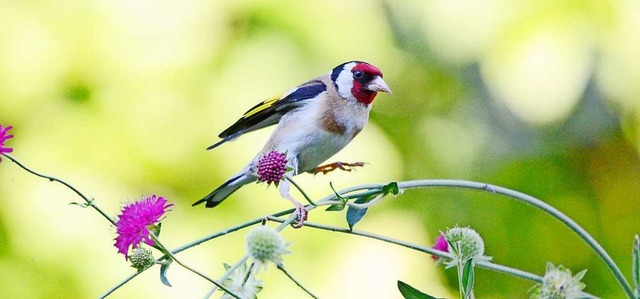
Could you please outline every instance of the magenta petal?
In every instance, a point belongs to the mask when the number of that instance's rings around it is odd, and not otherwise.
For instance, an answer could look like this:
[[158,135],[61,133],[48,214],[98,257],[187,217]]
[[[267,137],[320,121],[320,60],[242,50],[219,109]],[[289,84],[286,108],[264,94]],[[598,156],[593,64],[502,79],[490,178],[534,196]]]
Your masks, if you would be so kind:
[[[12,127],[13,126],[7,126],[3,128],[1,124],[0,127],[0,154],[13,152],[13,148],[5,147],[5,143],[8,139],[13,138],[13,135],[9,134],[7,134],[8,132]],[[0,157],[0,161],[2,161],[1,159]]]
[[118,252],[124,254],[126,259],[128,259],[128,252],[130,248],[137,248],[141,242],[153,246],[154,243],[149,234],[148,226],[157,224],[168,210],[173,204],[167,204],[166,198],[153,195],[138,201],[127,204],[122,208],[121,214],[118,218],[116,225],[117,235],[114,246],[118,248]]
[[[434,246],[430,247],[433,249],[446,252],[449,252],[448,247],[448,243],[444,234],[441,234],[441,235],[437,237]],[[439,259],[439,257],[434,255],[434,256],[431,257],[435,260]]]
[[283,176],[286,171],[287,167],[287,163],[286,154],[275,151],[270,151],[262,156],[259,160],[257,167],[258,181],[262,182],[266,182],[267,184],[276,183],[282,180]]

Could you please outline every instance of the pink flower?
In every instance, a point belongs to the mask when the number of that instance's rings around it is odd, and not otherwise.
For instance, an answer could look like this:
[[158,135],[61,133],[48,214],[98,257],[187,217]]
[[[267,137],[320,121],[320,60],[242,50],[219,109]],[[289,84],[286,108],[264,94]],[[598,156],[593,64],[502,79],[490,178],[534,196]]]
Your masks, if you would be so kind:
[[[3,128],[1,124],[0,127],[0,155],[5,153],[9,153],[13,151],[13,149],[8,147],[5,147],[4,142],[13,137],[13,135],[9,134],[7,134],[10,129],[12,129],[12,126],[7,126]],[[1,157],[0,156],[0,161],[2,161]]]
[[266,182],[268,184],[275,183],[276,185],[282,180],[283,176],[287,169],[287,163],[286,154],[275,151],[273,150],[262,156],[259,160],[257,167],[258,181],[262,182]]
[[[448,247],[448,243],[446,239],[445,234],[441,234],[441,235],[437,237],[435,242],[434,246],[430,247],[433,249],[445,252],[449,252]],[[439,259],[439,257],[434,255],[432,255],[432,259],[437,260]]]
[[124,254],[126,259],[128,259],[128,252],[130,247],[133,249],[137,248],[141,241],[153,247],[154,243],[149,234],[149,229],[154,227],[173,204],[167,202],[166,198],[154,195],[147,197],[142,200],[126,204],[123,208],[116,223],[117,235],[114,246],[118,248],[118,252]]

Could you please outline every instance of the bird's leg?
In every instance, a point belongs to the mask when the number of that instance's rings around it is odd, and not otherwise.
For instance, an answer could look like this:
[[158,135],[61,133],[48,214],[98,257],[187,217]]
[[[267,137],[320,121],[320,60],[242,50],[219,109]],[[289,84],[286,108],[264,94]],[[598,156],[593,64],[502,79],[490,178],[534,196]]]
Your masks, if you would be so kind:
[[308,216],[308,212],[302,203],[296,200],[290,193],[290,188],[291,184],[287,179],[281,181],[279,185],[279,192],[282,197],[287,199],[293,203],[295,207],[295,212],[297,215],[297,222],[292,226],[295,228],[301,228],[306,220]]
[[345,171],[351,171],[356,167],[362,167],[366,164],[363,162],[356,162],[352,163],[340,162],[339,161],[333,163],[322,165],[315,168],[315,170],[311,171],[315,174],[322,173],[322,174],[326,174],[337,169],[339,169]]

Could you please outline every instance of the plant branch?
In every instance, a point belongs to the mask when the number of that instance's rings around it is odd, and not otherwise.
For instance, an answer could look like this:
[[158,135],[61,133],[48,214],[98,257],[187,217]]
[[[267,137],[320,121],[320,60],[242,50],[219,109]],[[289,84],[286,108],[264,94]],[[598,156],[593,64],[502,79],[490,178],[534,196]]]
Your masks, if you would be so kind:
[[[327,231],[336,232],[363,237],[369,238],[397,245],[428,254],[438,256],[442,258],[452,259],[454,257],[449,253],[411,243],[372,233],[338,227],[320,224],[306,221],[303,226]],[[475,264],[480,267],[516,276],[536,282],[542,282],[542,277],[520,270],[501,265],[496,264],[489,262],[479,261]],[[283,219],[275,217],[269,217],[268,220],[276,222],[283,222]]]
[[115,226],[115,222],[113,218],[107,214],[100,208],[96,205],[93,199],[90,199],[73,186],[60,179],[48,175],[42,174],[31,169],[10,155],[6,154],[1,154],[6,157],[23,169],[28,172],[36,176],[47,179],[53,182],[57,182],[72,190],[85,201],[86,206],[90,206],[97,211],[106,219],[113,225]]
[[123,286],[131,280],[143,272],[144,271],[137,271],[129,276],[118,283],[101,295],[98,297],[101,299],[105,298],[121,287]]
[[[558,210],[544,202],[532,196],[513,190],[484,183],[459,180],[416,180],[410,181],[398,182],[398,187],[402,190],[412,189],[441,188],[468,189],[487,192],[502,195],[537,207],[566,225],[588,244],[598,255],[613,274],[615,278],[629,298],[634,298],[633,292],[629,283],[626,279],[617,265],[600,244],[585,230],[573,220]],[[368,184],[345,189],[338,192],[343,196],[349,198],[354,197],[346,194],[358,191],[362,191],[356,196],[363,196],[380,193],[384,184]],[[318,201],[318,205],[340,204],[335,194],[332,194]]]
[[284,176],[285,179],[294,185],[307,201],[313,206],[317,206],[317,205],[298,184],[291,178],[287,176]]
[[196,270],[185,264],[176,258],[175,255],[164,246],[155,235],[152,231],[149,234],[154,243],[158,245],[162,250],[168,256],[182,267],[207,280],[223,290],[234,298],[241,299],[238,295],[221,284],[202,273]]
[[304,291],[310,296],[313,298],[317,299],[319,298],[310,291],[310,290],[305,287],[294,277],[283,267],[284,266],[279,265],[276,267],[280,270],[291,280],[299,287]]

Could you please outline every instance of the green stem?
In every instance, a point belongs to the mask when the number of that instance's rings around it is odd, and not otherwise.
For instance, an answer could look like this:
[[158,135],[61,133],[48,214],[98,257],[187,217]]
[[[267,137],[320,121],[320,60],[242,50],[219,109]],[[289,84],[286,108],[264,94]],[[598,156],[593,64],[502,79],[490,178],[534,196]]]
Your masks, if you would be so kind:
[[[453,188],[479,190],[509,197],[532,205],[544,211],[564,224],[581,237],[600,257],[610,270],[629,298],[634,298],[634,293],[629,283],[624,276],[617,265],[600,244],[585,230],[574,221],[558,210],[542,201],[534,197],[510,189],[477,182],[454,180],[415,180],[415,181],[398,182],[398,187],[402,189],[435,188]],[[29,168],[8,154],[2,154],[23,169],[36,176],[60,183],[73,191],[85,201],[86,206],[90,206],[98,212],[114,226],[115,220],[97,206],[94,201],[66,182],[57,178],[39,173]],[[173,251],[165,250],[167,254],[184,267],[212,282],[218,284],[204,275],[186,266],[174,258],[173,254],[187,249],[207,241],[257,223],[263,218],[260,218],[197,240],[180,247]],[[383,185],[370,184],[348,188],[341,191],[344,197],[353,198],[347,194],[356,191],[366,190],[354,196],[362,196],[366,194],[375,194],[380,192]],[[319,205],[314,203],[293,180],[289,180],[313,206],[308,207],[308,212]],[[333,194],[326,197],[319,201],[320,205],[339,203],[335,201],[337,195]],[[109,294],[140,273],[136,273],[108,291],[105,295]],[[292,213],[292,209],[271,215],[276,217],[287,214]],[[293,221],[293,214],[288,221]],[[288,225],[283,223],[282,229]],[[479,267],[484,263],[478,263]]]
[[605,264],[610,270],[629,298],[634,298],[633,292],[628,282],[617,265],[600,244],[585,230],[573,220],[555,208],[544,202],[534,197],[520,192],[505,188],[482,183],[468,181],[454,180],[417,180],[413,181],[402,182],[398,184],[400,189],[427,188],[438,187],[468,189],[478,190],[506,196],[526,203],[537,207],[558,220],[567,226],[579,236],[598,254]]
[[[327,231],[336,232],[363,237],[374,239],[396,245],[443,258],[449,259],[453,258],[452,254],[411,243],[372,233],[355,230],[351,231],[349,229],[310,222],[305,222],[303,226]],[[479,261],[475,264],[480,267],[512,275],[536,282],[542,282],[542,277],[520,270],[501,265],[496,264],[489,262]],[[283,219],[275,217],[268,217],[268,220],[281,223],[285,221]]]
[[287,176],[284,176],[284,178],[295,186],[298,190],[312,206],[317,206],[317,205],[306,193],[293,179]]
[[319,298],[310,291],[310,290],[305,287],[294,277],[282,266],[280,265],[279,264],[277,268],[280,270],[291,280],[299,287],[304,291],[310,296],[313,298],[317,299]]
[[242,299],[235,293],[216,281],[210,278],[204,274],[196,270],[185,264],[176,258],[175,255],[162,244],[155,235],[154,233],[150,232],[149,234],[154,243],[158,245],[162,250],[168,256],[182,267],[207,280],[223,290],[233,297],[238,299]]
[[115,285],[100,296],[98,297],[101,299],[105,298],[127,283],[131,280],[143,272],[141,271],[140,271],[132,274]]
[[463,277],[463,270],[464,264],[463,264],[461,259],[459,258],[456,260],[458,261],[457,264],[456,269],[457,267],[458,281],[460,297],[461,299],[465,299],[464,289],[462,281]]
[[[243,264],[248,260],[248,255],[245,255],[225,273],[217,282],[221,284],[234,272]],[[214,294],[217,289],[217,286],[213,286],[205,296],[205,298],[209,298]]]
[[1,154],[6,157],[23,169],[32,174],[39,177],[47,179],[52,182],[54,181],[59,183],[72,190],[86,202],[86,206],[90,206],[97,211],[114,226],[116,224],[113,218],[111,217],[95,204],[94,200],[90,199],[73,186],[60,179],[34,171],[10,155],[6,154]]
[[[178,253],[190,248],[201,244],[205,242],[228,234],[242,229],[262,222],[266,217],[259,217],[227,229],[205,236],[201,238],[185,244],[172,250],[173,254]],[[271,214],[270,216],[279,217],[285,215],[290,214],[296,210],[293,209],[286,210]]]
[[[536,198],[517,191],[484,183],[459,180],[416,180],[412,181],[397,182],[400,189],[444,188],[467,189],[482,191],[505,196],[537,207],[566,225],[588,244],[597,254],[611,271],[623,290],[629,298],[634,298],[633,292],[629,283],[626,279],[617,265],[600,244],[585,230],[573,220],[555,208]],[[380,193],[384,184],[374,185],[370,184],[344,189],[339,193],[346,197],[350,197],[346,193],[365,190],[357,194],[360,196]],[[319,205],[332,204],[340,204],[335,195],[336,194],[332,194],[318,201]]]

